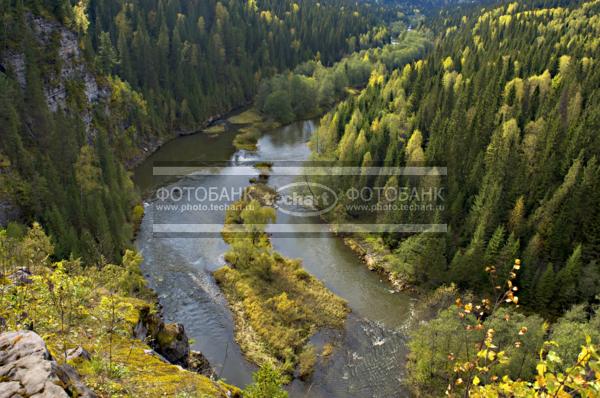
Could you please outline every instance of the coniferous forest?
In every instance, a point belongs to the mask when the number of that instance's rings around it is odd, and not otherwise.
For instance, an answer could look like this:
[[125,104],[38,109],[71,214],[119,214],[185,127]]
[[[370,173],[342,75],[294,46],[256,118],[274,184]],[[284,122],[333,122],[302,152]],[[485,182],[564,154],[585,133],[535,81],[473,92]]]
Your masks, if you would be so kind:
[[[0,397],[355,397],[599,397],[600,391],[600,0],[497,1],[337,0],[0,0]],[[202,140],[201,150],[220,154],[223,136],[232,149],[226,156],[260,159],[258,177],[250,178],[242,196],[223,213],[218,240],[148,237],[153,198],[131,178],[137,167],[164,147],[188,138]],[[303,160],[334,166],[356,165],[359,173],[316,177],[315,182],[329,188],[339,201],[318,220],[330,226],[330,235],[306,238],[300,233],[284,244],[267,228],[281,216],[271,205],[278,192],[268,177],[275,172],[270,159],[262,158],[262,146],[272,145],[287,157],[293,145],[277,147],[295,129],[317,124],[299,145],[311,153]],[[412,192],[430,185],[443,186],[443,206],[431,212],[395,210],[384,196],[375,205],[389,209],[367,217],[355,209],[347,191],[382,188]],[[387,225],[444,225],[444,232],[336,232],[337,227],[356,223]],[[443,178],[367,172],[380,165],[395,169],[418,167],[447,170]],[[205,324],[229,324],[224,342],[196,330]],[[202,314],[224,312],[225,318],[194,318],[201,306]],[[184,150],[171,161],[194,160]],[[202,352],[213,344],[223,350]]]
[[[391,270],[412,283],[435,285],[449,282],[478,291],[490,286],[480,261],[496,267],[501,276],[506,276],[511,258],[522,258],[527,265],[518,280],[524,291],[521,298],[540,312],[559,315],[576,302],[594,300],[600,282],[598,264],[598,155],[600,148],[597,133],[599,118],[596,100],[599,74],[593,63],[596,47],[595,4],[588,3],[576,9],[562,8],[531,10],[514,6],[453,18],[449,15],[440,27],[443,31],[433,51],[421,60],[390,72],[382,80],[374,80],[357,96],[342,103],[327,115],[318,135],[321,142],[319,157],[341,161],[389,160],[395,164],[417,162],[448,167],[448,210],[443,214],[432,214],[449,222],[450,234],[440,237],[387,235],[383,240],[398,258]],[[389,212],[382,215],[396,222],[411,222],[402,215]],[[432,248],[417,255],[411,248],[416,244]],[[389,181],[395,185],[411,182]]]

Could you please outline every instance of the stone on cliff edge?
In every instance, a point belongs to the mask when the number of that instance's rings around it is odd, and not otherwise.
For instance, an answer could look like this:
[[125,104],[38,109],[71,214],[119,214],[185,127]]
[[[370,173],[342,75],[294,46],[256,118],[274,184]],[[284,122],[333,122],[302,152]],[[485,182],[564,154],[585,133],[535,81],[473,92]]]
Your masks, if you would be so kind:
[[81,381],[75,370],[67,365],[60,365],[53,359],[41,337],[32,331],[19,331],[0,334],[0,398],[65,398],[74,397],[95,398],[96,394],[87,388]]
[[193,371],[211,378],[215,377],[215,373],[210,364],[208,360],[201,352],[197,351],[191,350],[189,355],[188,362],[188,370]]
[[157,351],[163,355],[168,360],[172,363],[187,367],[189,354],[190,351],[188,338],[185,332],[183,325],[178,323],[171,324],[163,324],[156,337]]
[[183,325],[176,323],[169,324],[164,322],[158,313],[152,312],[148,306],[146,306],[140,309],[140,318],[138,323],[134,328],[133,333],[136,338],[146,342],[157,352],[173,364],[180,365],[184,367],[188,367],[188,361],[190,352],[189,341],[184,329]]

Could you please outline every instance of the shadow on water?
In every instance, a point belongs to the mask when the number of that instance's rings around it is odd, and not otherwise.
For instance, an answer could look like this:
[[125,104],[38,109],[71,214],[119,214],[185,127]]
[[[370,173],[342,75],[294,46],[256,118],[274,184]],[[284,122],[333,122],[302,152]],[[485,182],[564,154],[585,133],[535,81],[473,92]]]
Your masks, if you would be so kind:
[[[335,341],[335,349],[330,356],[320,358],[313,376],[308,382],[294,381],[289,387],[291,397],[397,397],[407,395],[401,387],[406,350],[406,326],[410,320],[414,302],[409,295],[393,292],[387,283],[366,268],[341,240],[324,233],[322,237],[276,237],[272,239],[274,248],[285,256],[302,259],[306,270],[324,282],[331,290],[348,301],[352,312],[343,330],[319,332],[311,341],[319,348],[328,337]],[[143,220],[136,244],[144,257],[142,268],[151,285],[158,293],[167,321],[183,323],[189,336],[194,340],[193,348],[202,351],[221,376],[233,384],[244,386],[250,382],[255,366],[244,359],[234,339],[232,315],[211,274],[223,264],[223,255],[228,246],[219,238],[160,238],[152,235],[153,215],[149,210]],[[274,161],[279,160],[303,160],[308,158],[310,152],[306,144],[315,129],[314,120],[296,123],[265,133],[259,141],[259,148],[256,153],[236,152],[231,142],[236,132],[228,131],[215,137],[199,134],[179,138],[166,144],[136,169],[133,179],[142,192],[148,192],[177,180],[157,181],[152,175],[153,162],[168,160],[234,160],[249,159]],[[205,213],[178,215],[175,220],[160,220],[174,222],[197,217],[216,223],[223,223],[224,213]],[[285,177],[278,177],[275,166],[270,184],[276,186],[286,183]],[[293,223],[286,214],[278,213],[276,223]],[[248,180],[230,181],[223,180],[221,184],[247,184]],[[221,180],[230,177],[218,176]]]

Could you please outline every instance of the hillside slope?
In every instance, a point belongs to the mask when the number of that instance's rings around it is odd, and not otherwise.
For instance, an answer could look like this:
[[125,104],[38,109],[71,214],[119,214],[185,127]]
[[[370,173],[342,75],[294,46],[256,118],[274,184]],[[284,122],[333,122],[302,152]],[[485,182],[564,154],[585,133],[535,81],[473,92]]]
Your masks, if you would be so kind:
[[[358,96],[345,101],[324,118],[315,139],[319,139],[318,159],[367,165],[381,160],[394,167],[416,164],[447,167],[443,212],[393,211],[380,214],[381,223],[446,223],[451,233],[446,236],[432,234],[386,235],[382,242],[392,250],[387,271],[411,283],[436,286],[445,282],[456,282],[462,287],[486,293],[489,289],[485,267],[495,266],[503,277],[509,272],[512,258],[523,257],[524,269],[517,282],[523,288],[522,303],[548,315],[557,315],[574,303],[593,299],[600,290],[600,271],[598,265],[600,234],[600,171],[597,157],[600,152],[600,113],[599,22],[600,2],[590,1],[568,7],[534,8],[516,3],[444,20],[435,48],[428,57],[389,74],[372,77],[369,86]],[[403,178],[380,176],[367,184],[408,189],[417,187],[424,182]],[[366,181],[345,178],[329,182],[339,188]],[[353,215],[343,210],[350,203],[345,201],[337,215],[350,221]]]

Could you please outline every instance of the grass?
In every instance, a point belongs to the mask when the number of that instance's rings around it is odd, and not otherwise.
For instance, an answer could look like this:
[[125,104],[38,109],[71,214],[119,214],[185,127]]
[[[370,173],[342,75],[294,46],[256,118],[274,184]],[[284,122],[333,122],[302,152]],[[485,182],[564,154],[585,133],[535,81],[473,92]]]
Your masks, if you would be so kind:
[[257,148],[257,144],[259,137],[260,139],[261,132],[258,128],[254,127],[246,127],[239,130],[239,132],[234,139],[233,144],[238,150],[244,150],[255,151]]
[[[150,348],[146,343],[132,337],[131,332],[139,319],[139,309],[151,306],[155,312],[154,304],[142,299],[125,296],[113,296],[117,306],[118,324],[115,328],[112,345],[112,361],[109,366],[108,348],[109,344],[106,321],[99,319],[95,312],[108,293],[103,287],[96,287],[79,307],[74,315],[77,319],[69,332],[68,343],[69,348],[81,346],[91,354],[92,361],[78,359],[69,362],[79,373],[85,383],[102,397],[152,397],[175,396],[180,393],[193,392],[195,397],[227,397],[228,390],[235,394],[239,392],[237,388],[222,383],[213,381],[202,375],[185,370],[146,353]],[[39,330],[53,355],[58,361],[62,361],[62,336],[41,324]],[[87,272],[91,277],[88,281],[94,284],[95,272]]]
[[236,338],[242,350],[251,361],[261,365],[267,362],[280,363],[289,374],[293,371],[308,340],[319,328],[342,327],[348,311],[346,303],[327,289],[320,281],[303,271],[300,262],[280,257],[272,268],[271,281],[267,281],[249,271],[245,272],[225,266],[215,272],[215,277],[228,300],[235,316],[236,330]]
[[203,130],[204,133],[211,134],[220,134],[225,132],[226,128],[225,124],[223,123],[218,123],[220,124],[215,124]]
[[233,116],[228,119],[229,123],[243,127],[239,129],[237,134],[233,141],[233,144],[238,150],[257,151],[257,143],[262,133],[262,132],[272,130],[281,126],[280,123],[271,119],[265,119],[256,109],[249,109],[241,113]]
[[[118,303],[117,312],[119,323],[113,336],[112,351],[112,363],[109,367],[107,327],[106,321],[102,321],[93,313],[108,292],[103,287],[95,288],[89,298],[81,304],[76,325],[69,333],[69,347],[81,346],[91,354],[92,362],[79,359],[69,362],[80,374],[84,382],[102,397],[154,397],[175,396],[181,393],[194,393],[193,397],[227,397],[228,390],[235,394],[239,393],[238,389],[220,382],[213,381],[205,376],[185,370],[146,353],[150,348],[146,343],[132,337],[131,332],[139,319],[140,308],[151,306],[155,312],[154,304],[145,300],[126,296],[115,296],[114,300]],[[54,357],[61,361],[62,343],[59,334],[49,333],[43,336]],[[95,280],[93,271],[91,274],[90,282]]]
[[317,358],[314,346],[308,344],[305,349],[301,352],[299,356],[299,360],[298,371],[300,379],[305,380],[309,378],[312,374],[317,361]]
[[241,113],[233,116],[228,119],[230,123],[239,125],[252,124],[258,123],[263,121],[263,117],[254,109],[249,109]]

